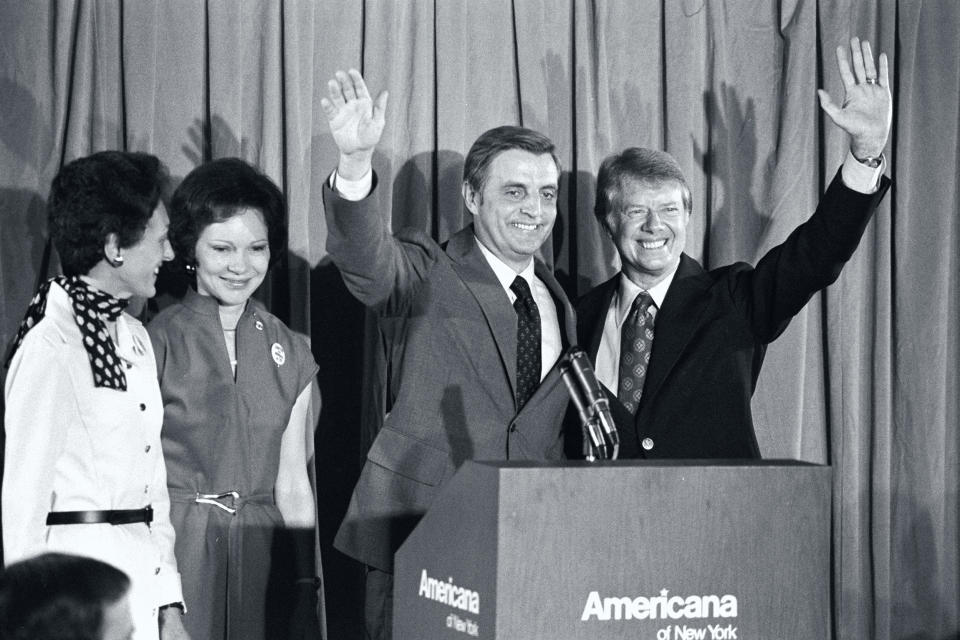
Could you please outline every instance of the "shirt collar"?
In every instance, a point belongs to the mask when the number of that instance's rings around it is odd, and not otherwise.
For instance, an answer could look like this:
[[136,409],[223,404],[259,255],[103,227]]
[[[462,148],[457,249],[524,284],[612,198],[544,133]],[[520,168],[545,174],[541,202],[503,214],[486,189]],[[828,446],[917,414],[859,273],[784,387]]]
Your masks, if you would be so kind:
[[[147,349],[140,336],[131,329],[130,322],[140,324],[137,320],[123,311],[116,320],[115,327],[116,338],[114,344],[117,355],[128,361],[137,361],[145,356]],[[58,284],[53,284],[48,295],[47,309],[76,329],[73,308],[70,301],[69,294]]]
[[518,275],[525,279],[532,290],[535,269],[534,268],[534,261],[531,257],[526,267],[521,272],[517,273],[514,269],[507,265],[487,248],[476,237],[474,238],[484,257],[494,272],[502,287],[513,296],[510,286]]
[[[624,322],[637,295],[645,290],[629,279],[621,270],[621,275],[616,299],[617,311],[616,322],[618,327]],[[661,308],[667,292],[676,274],[676,268],[670,274],[651,288],[647,290],[658,310]]]
[[219,317],[218,303],[213,297],[201,295],[195,291],[192,287],[187,287],[187,290],[181,302],[186,307],[202,315],[214,316]]
[[[219,320],[219,305],[216,299],[211,296],[198,294],[192,287],[187,287],[187,291],[181,301],[184,306],[202,315],[215,317]],[[242,315],[255,314],[260,307],[260,302],[251,296],[248,300]]]

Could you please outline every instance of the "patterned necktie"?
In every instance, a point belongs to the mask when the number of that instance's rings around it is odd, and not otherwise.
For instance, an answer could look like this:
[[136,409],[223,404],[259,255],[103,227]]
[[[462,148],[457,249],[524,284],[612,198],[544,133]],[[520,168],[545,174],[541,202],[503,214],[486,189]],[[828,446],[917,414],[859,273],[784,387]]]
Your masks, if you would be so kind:
[[517,297],[513,304],[518,317],[517,340],[517,378],[516,401],[518,411],[523,407],[539,384],[541,369],[541,328],[538,308],[533,298],[527,281],[518,275],[510,287]]
[[649,293],[641,291],[635,299],[621,330],[621,347],[619,369],[618,400],[633,414],[635,415],[642,395],[644,382],[650,358],[654,333],[654,323],[657,310]]

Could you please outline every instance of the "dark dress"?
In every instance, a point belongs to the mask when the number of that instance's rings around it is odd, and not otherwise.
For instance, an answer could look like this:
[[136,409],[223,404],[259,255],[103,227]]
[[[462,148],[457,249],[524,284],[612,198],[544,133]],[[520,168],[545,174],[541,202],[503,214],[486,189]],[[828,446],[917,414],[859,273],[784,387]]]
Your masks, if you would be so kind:
[[[188,612],[183,619],[192,639],[253,639],[293,637],[289,632],[297,578],[315,574],[314,567],[296,567],[283,538],[283,520],[272,496],[278,470],[281,438],[298,395],[310,384],[318,369],[307,343],[251,298],[238,324],[236,339],[238,366],[234,382],[215,299],[190,291],[183,301],[163,310],[147,327],[155,350],[164,408],[162,438],[171,502],[171,519],[176,531],[176,550]],[[221,494],[235,491],[240,497],[223,497],[216,502],[237,511],[233,514],[214,504],[196,502],[197,494]]]

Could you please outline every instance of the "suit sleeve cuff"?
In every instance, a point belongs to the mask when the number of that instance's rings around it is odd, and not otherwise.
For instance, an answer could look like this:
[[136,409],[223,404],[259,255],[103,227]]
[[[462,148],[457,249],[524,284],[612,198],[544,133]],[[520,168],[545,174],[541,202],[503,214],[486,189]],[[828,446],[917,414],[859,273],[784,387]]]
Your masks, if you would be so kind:
[[881,155],[882,161],[879,167],[871,168],[858,161],[848,149],[842,168],[842,178],[844,185],[854,191],[865,194],[872,194],[878,190],[881,176],[886,166],[886,157]]
[[329,179],[329,184],[330,188],[337,192],[343,200],[354,201],[358,201],[362,200],[368,196],[372,190],[373,178],[373,174],[372,170],[368,172],[358,180],[348,180],[339,176],[336,168],[332,173]]

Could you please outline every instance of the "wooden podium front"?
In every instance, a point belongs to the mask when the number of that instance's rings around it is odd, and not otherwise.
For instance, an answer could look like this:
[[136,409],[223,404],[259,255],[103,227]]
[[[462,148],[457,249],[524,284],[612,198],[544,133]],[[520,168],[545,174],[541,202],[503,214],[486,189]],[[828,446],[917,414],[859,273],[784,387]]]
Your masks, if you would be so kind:
[[824,640],[830,636],[830,556],[831,472],[829,467],[789,461],[764,461],[703,464],[691,461],[627,461],[593,464],[538,465],[512,462],[466,462],[395,555],[394,639],[613,640]]

